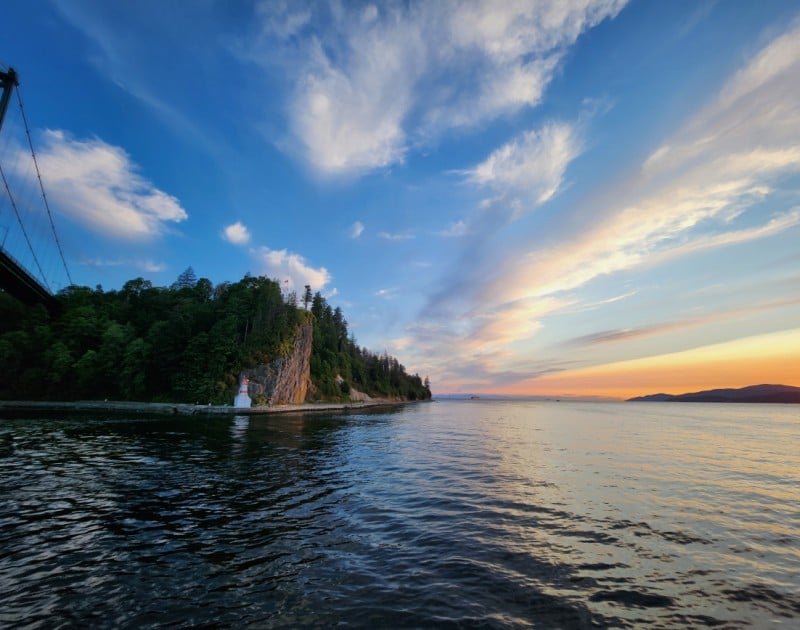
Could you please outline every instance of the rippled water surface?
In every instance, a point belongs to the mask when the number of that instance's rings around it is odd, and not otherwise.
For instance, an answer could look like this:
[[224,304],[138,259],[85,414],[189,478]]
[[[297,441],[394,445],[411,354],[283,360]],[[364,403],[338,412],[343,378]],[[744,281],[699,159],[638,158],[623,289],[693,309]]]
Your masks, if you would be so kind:
[[438,402],[358,415],[303,415],[238,418],[68,418],[0,419],[0,626],[21,627],[298,627],[638,627],[800,627],[800,406],[772,405],[497,402],[481,401]]

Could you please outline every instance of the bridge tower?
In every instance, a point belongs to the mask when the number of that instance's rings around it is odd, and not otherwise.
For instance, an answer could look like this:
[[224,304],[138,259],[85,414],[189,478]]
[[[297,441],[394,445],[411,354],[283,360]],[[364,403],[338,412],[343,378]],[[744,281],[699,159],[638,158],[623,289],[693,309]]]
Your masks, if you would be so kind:
[[[57,307],[57,302],[47,286],[41,282],[34,276],[0,244],[0,288],[28,304],[39,303],[44,304],[50,311]],[[0,71],[0,88],[2,92],[0,96],[0,129],[1,131],[13,90],[19,86],[18,76],[15,70],[10,67],[5,71]],[[40,187],[56,241],[63,261],[63,256],[47,202],[41,182],[41,177],[38,171],[32,144],[31,152],[37,172]],[[13,199],[5,174],[0,165],[0,172],[4,184],[26,240],[30,248],[30,243]],[[41,268],[34,252],[34,259],[41,273]],[[25,120],[26,132],[30,141],[30,134]],[[24,112],[20,98],[20,106],[24,120]],[[42,281],[46,281],[42,271]]]
[[14,69],[9,67],[7,71],[5,72],[0,71],[0,86],[2,89],[2,96],[0,96],[0,129],[1,131],[13,88],[18,86],[18,78]]

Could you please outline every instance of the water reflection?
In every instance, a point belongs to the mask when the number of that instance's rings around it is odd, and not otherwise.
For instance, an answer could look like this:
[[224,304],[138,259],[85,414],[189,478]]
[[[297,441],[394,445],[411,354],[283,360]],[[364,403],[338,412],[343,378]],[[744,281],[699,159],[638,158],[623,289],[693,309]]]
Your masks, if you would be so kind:
[[235,415],[232,420],[230,430],[233,443],[232,451],[234,456],[240,456],[245,448],[246,436],[249,425],[249,417],[242,415]]
[[[800,613],[794,582],[800,568],[800,522],[791,497],[799,486],[800,452],[791,419],[776,411],[771,424],[755,431],[728,412],[701,418],[706,431],[720,431],[721,456],[710,466],[704,457],[689,458],[698,420],[670,407],[669,421],[635,407],[478,403],[425,405],[361,414],[116,419],[90,418],[2,422],[0,429],[10,447],[0,452],[0,583],[5,594],[0,624],[158,627],[163,625],[326,626],[343,622],[367,626],[542,626],[547,627],[745,625],[772,619],[796,620]],[[774,456],[786,480],[759,473],[736,458],[736,441],[747,435],[747,462]]]

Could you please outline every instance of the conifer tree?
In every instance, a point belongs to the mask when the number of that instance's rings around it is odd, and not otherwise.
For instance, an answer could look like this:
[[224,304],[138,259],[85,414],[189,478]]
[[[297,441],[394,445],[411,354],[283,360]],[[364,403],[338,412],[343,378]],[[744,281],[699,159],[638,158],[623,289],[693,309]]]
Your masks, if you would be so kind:
[[197,282],[197,278],[193,269],[191,265],[178,276],[176,281],[171,288],[176,289],[193,288]]

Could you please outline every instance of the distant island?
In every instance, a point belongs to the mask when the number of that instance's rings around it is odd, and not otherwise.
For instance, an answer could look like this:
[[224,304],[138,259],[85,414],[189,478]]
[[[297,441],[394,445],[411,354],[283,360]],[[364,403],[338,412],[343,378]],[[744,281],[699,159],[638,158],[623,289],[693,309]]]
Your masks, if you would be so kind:
[[627,400],[635,402],[684,402],[749,403],[800,403],[800,387],[784,385],[762,384],[736,389],[717,389],[673,395],[661,393],[631,398]]

